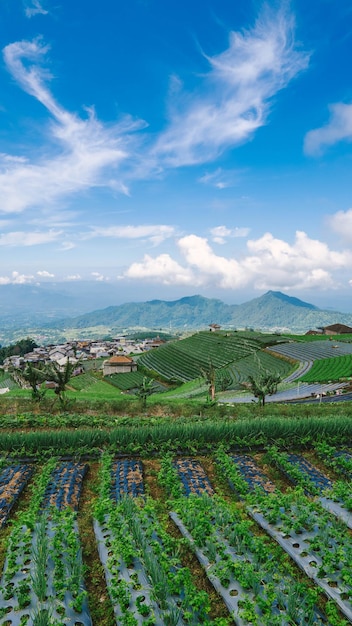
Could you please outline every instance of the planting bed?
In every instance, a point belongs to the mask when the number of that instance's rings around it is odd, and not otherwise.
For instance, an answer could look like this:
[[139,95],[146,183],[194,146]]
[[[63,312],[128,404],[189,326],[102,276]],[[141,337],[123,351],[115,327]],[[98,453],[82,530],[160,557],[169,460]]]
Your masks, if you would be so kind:
[[278,542],[281,547],[285,550],[302,570],[336,602],[349,621],[352,621],[352,538],[348,533],[343,523],[338,521],[322,508],[320,504],[307,498],[301,489],[283,494],[277,491],[271,494],[262,493],[257,490],[254,498],[249,492],[248,485],[226,455],[220,455],[220,461],[227,476],[241,495],[247,505],[247,511],[258,524]]
[[188,495],[192,493],[199,495],[205,493],[212,495],[214,494],[214,490],[200,462],[194,459],[184,458],[186,459],[179,459],[175,461],[175,466],[182,482],[185,494]]
[[302,487],[306,494],[314,495],[319,498],[319,502],[323,507],[352,528],[352,517],[351,513],[352,509],[351,484],[344,481],[339,481],[333,482],[303,457],[299,455],[280,453],[274,448],[269,450],[268,455],[272,461],[288,478],[291,482]]
[[265,492],[269,493],[275,491],[275,486],[269,479],[261,470],[252,458],[248,455],[243,455],[237,454],[230,457],[237,466],[240,473],[251,489],[257,487],[261,487]]
[[170,625],[201,624],[207,621],[208,603],[206,594],[194,588],[188,569],[183,567],[179,559],[177,541],[165,532],[163,525],[159,522],[153,501],[147,499],[142,510],[128,493],[123,497],[120,491],[117,503],[106,497],[111,491],[114,463],[107,454],[104,459],[101,473],[100,500],[96,508],[94,526],[100,558],[103,565],[109,594],[113,604],[117,624],[154,626]]
[[[79,472],[78,464],[66,472],[67,483],[72,489],[71,496],[64,480],[62,472],[56,470],[54,460],[47,463],[33,485],[29,509],[18,518],[9,537],[7,553],[0,588],[0,625],[17,626],[44,624],[59,626],[64,623],[70,626],[91,626],[92,622],[89,615],[85,589],[83,583],[83,569],[75,511],[68,507],[64,508],[66,502],[71,501],[75,507],[78,503],[78,493],[71,476],[78,476]],[[61,497],[54,497],[55,487]]]
[[[327,623],[316,607],[317,594],[294,580],[289,568],[274,546],[274,551],[266,539],[257,536],[253,527],[253,523],[245,519],[235,508],[216,496],[210,498],[207,494],[197,495],[191,493],[188,497],[182,496],[174,500],[170,516],[192,547],[209,580],[220,595],[237,625],[254,624],[265,626],[297,624],[304,626]],[[172,492],[171,486],[172,464],[167,470],[165,461],[160,477],[166,489]],[[174,481],[180,480],[178,474],[174,469]]]
[[3,469],[0,475],[0,527],[3,526],[12,508],[16,502],[20,494],[30,478],[33,472],[33,468],[31,465],[21,464],[13,465]]
[[42,508],[56,507],[58,509],[62,510],[68,506],[77,511],[84,475],[88,470],[88,465],[80,462],[62,462],[55,467],[51,479],[46,488],[43,499]]
[[111,488],[112,494],[112,498],[118,501],[123,495],[129,495],[135,497],[144,495],[143,472],[142,464],[140,460],[130,459],[120,459],[113,462],[112,469],[112,484]]

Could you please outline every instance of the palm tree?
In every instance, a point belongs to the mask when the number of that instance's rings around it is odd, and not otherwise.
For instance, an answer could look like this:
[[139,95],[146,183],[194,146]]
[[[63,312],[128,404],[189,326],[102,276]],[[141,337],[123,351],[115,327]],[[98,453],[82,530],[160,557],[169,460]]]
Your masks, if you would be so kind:
[[77,362],[71,363],[68,357],[65,365],[62,369],[59,364],[54,361],[47,365],[45,369],[46,375],[51,381],[55,383],[55,393],[58,397],[59,402],[62,409],[65,409],[67,406],[66,391],[66,387],[70,380],[74,371],[77,367]]
[[25,367],[24,371],[20,371],[21,378],[25,380],[30,386],[32,390],[32,399],[39,402],[44,397],[45,391],[40,389],[40,385],[45,379],[45,370],[39,367],[34,367],[32,363],[28,362]]
[[141,400],[142,408],[144,411],[146,408],[147,403],[147,399],[153,392],[153,387],[154,379],[149,379],[148,377],[144,376],[142,382],[138,387],[136,394],[140,399]]

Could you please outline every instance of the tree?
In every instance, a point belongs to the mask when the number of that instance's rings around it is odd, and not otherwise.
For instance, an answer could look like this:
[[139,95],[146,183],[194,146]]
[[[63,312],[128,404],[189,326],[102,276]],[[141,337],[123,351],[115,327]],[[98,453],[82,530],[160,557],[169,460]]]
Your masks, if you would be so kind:
[[28,362],[24,370],[23,371],[19,371],[21,378],[25,380],[30,386],[32,390],[32,399],[39,402],[43,398],[45,394],[45,390],[41,390],[40,387],[41,383],[45,380],[45,372],[42,368],[38,367],[34,367],[32,363]]
[[51,381],[55,383],[55,393],[58,397],[59,402],[62,409],[67,409],[66,387],[70,380],[72,376],[73,372],[78,366],[77,362],[73,363],[69,361],[68,357],[65,366],[62,368],[54,361],[47,365],[45,369],[45,373],[47,378]]
[[257,377],[249,376],[249,387],[253,394],[258,400],[259,404],[264,407],[265,403],[265,399],[267,395],[272,395],[276,393],[278,385],[281,381],[281,376],[277,373],[273,373],[267,372]]
[[140,398],[142,406],[142,409],[145,410],[147,405],[147,399],[153,392],[153,387],[154,379],[149,378],[145,376],[144,375],[142,382],[138,387],[136,393],[136,395]]
[[216,377],[216,373],[215,369],[211,360],[210,359],[208,367],[204,368],[200,368],[202,375],[209,387],[209,398],[211,402],[215,402],[215,389]]

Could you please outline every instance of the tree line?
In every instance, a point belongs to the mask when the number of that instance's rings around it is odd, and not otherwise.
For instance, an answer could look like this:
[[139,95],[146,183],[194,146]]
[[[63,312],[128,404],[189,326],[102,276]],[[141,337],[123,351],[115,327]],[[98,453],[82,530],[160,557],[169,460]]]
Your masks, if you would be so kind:
[[14,356],[23,356],[27,353],[33,351],[33,349],[39,347],[32,338],[28,337],[25,339],[20,339],[17,343],[2,347],[0,345],[0,365],[2,365],[4,361],[7,357]]

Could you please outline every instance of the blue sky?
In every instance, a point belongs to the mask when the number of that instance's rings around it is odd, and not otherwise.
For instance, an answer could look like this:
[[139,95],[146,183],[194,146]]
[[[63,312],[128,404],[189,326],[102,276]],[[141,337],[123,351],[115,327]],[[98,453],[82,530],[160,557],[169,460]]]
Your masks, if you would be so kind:
[[273,288],[325,307],[351,310],[352,276],[352,67],[352,7],[349,0],[298,0],[262,3],[257,0],[198,0],[170,2],[163,0],[108,0],[77,2],[46,0],[3,0],[0,7],[0,284],[90,280],[110,283],[120,302],[155,297],[166,299],[197,293],[236,304]]

